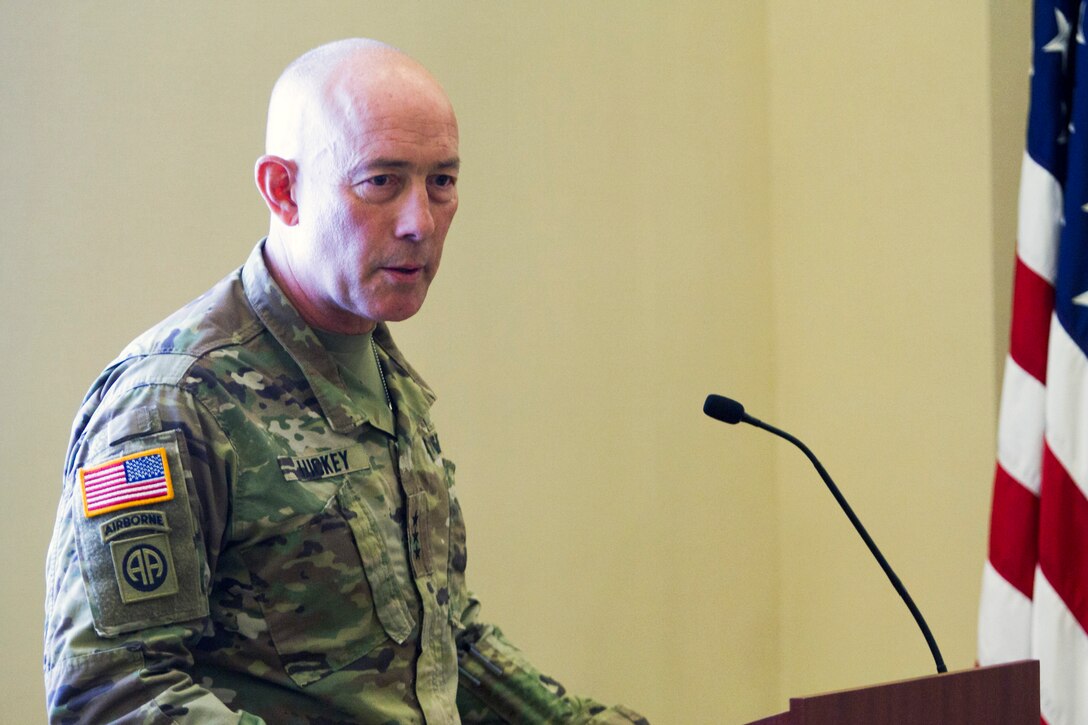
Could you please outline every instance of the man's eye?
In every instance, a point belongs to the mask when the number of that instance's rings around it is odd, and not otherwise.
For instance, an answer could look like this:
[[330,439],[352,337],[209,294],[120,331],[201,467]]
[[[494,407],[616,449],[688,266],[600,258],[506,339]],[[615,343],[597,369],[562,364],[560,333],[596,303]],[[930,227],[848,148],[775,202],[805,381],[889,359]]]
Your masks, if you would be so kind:
[[456,182],[456,178],[451,175],[440,174],[433,177],[433,182],[436,186],[445,187],[453,186]]
[[373,202],[381,202],[392,198],[397,194],[400,187],[398,177],[394,174],[378,174],[362,180],[356,187],[358,193],[362,199]]

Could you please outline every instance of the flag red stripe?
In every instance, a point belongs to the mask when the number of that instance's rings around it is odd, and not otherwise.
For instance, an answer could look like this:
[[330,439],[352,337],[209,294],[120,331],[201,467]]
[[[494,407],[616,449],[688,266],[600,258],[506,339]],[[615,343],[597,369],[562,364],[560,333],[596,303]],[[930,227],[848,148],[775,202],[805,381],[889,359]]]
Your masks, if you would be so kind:
[[119,485],[123,485],[127,480],[124,474],[106,479],[102,479],[91,482],[85,480],[85,490],[89,493],[96,490],[115,487]]
[[165,478],[161,478],[136,485],[132,485],[115,489],[109,491],[101,492],[94,496],[88,495],[87,500],[89,504],[93,503],[97,505],[104,500],[110,500],[118,497],[134,495],[138,497],[147,493],[160,490],[164,492],[168,489],[164,484]]
[[168,491],[164,487],[155,491],[134,493],[104,500],[90,504],[89,502],[87,507],[88,511],[94,511],[133,501],[141,501],[167,495]]
[[165,479],[159,479],[125,486],[97,492],[93,495],[88,494],[87,498],[88,502],[98,501],[102,499],[125,494],[150,490],[161,489],[165,489],[164,483]]
[[1088,501],[1060,462],[1046,445],[1043,457],[1043,477],[1039,511],[1041,535],[1039,539],[1039,564],[1042,572],[1083,629],[1088,630]]
[[1019,483],[998,464],[994,480],[994,497],[990,525],[989,560],[999,574],[1028,598],[1032,597],[1034,576],[1038,555],[1037,549],[1039,500],[1034,494]]
[[1016,262],[1010,345],[1010,356],[1027,372],[1041,382],[1046,382],[1046,371],[1048,334],[1051,316],[1054,306],[1054,290],[1051,284],[1017,258]]
[[167,493],[165,486],[137,491],[131,491],[98,500],[93,503],[93,508],[100,508],[106,505],[111,505],[115,503],[145,498],[149,498]]
[[120,477],[124,477],[125,473],[123,466],[115,466],[90,473],[84,473],[84,482],[89,484],[95,482]]

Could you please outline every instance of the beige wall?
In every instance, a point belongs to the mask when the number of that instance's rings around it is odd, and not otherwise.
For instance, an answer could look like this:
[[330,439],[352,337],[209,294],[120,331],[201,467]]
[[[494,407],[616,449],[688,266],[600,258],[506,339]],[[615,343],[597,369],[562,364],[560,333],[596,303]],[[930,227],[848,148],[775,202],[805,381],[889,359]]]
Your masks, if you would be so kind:
[[[491,619],[572,689],[637,706],[658,723],[737,722],[784,708],[786,695],[928,672],[927,654],[911,623],[801,455],[751,429],[731,430],[705,419],[698,410],[707,391],[735,394],[757,414],[797,433],[819,452],[923,606],[953,667],[969,666],[989,495],[997,353],[1007,292],[994,286],[1012,241],[999,210],[1016,192],[998,181],[1019,156],[1022,83],[994,81],[995,69],[1027,66],[1023,12],[993,21],[986,3],[748,2],[465,3],[188,3],[183,10],[137,3],[0,3],[0,142],[1,298],[5,310],[0,525],[3,680],[13,723],[40,720],[41,573],[70,419],[89,381],[126,341],[239,264],[267,223],[249,174],[260,147],[266,93],[282,65],[310,46],[342,35],[372,35],[401,46],[435,70],[457,105],[462,127],[462,204],[439,279],[422,314],[395,331],[411,358],[440,393],[435,411],[470,524],[470,578]],[[101,283],[124,278],[125,294]]]
[[[1026,99],[1027,9],[928,0],[924,2],[773,3],[768,20],[771,75],[772,241],[775,316],[775,417],[817,451],[924,612],[951,669],[973,664],[979,562],[984,561],[996,410],[997,367],[994,350],[1004,344],[1015,216],[1016,180],[1009,168],[1019,163]],[[933,663],[906,610],[798,452],[781,447],[776,457],[782,575],[780,633],[781,695],[923,674]]]

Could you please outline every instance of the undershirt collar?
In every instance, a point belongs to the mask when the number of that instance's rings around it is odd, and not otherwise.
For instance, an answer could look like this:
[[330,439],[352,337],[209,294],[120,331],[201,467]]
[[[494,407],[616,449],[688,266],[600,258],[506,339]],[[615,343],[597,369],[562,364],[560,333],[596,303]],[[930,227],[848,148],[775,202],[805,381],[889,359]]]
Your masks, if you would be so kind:
[[373,426],[391,435],[396,435],[392,412],[389,407],[375,352],[372,332],[356,335],[340,334],[312,327],[313,331],[338,367],[346,388],[345,392],[362,411]]

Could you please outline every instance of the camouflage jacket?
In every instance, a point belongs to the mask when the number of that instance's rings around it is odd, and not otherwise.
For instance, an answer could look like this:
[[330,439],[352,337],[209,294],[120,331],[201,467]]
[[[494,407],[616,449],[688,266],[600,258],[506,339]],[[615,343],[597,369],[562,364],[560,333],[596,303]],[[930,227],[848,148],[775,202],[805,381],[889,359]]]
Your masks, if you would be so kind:
[[434,395],[399,352],[383,324],[373,334],[395,416],[395,437],[371,425],[364,410],[347,396],[336,365],[271,278],[258,245],[244,267],[132,343],[94,382],[74,423],[47,572],[44,666],[50,722],[262,723],[638,722],[638,714],[567,695],[558,684],[534,670],[495,628],[476,622],[478,606],[465,587],[465,529],[454,490],[454,465],[444,458],[428,413]]

